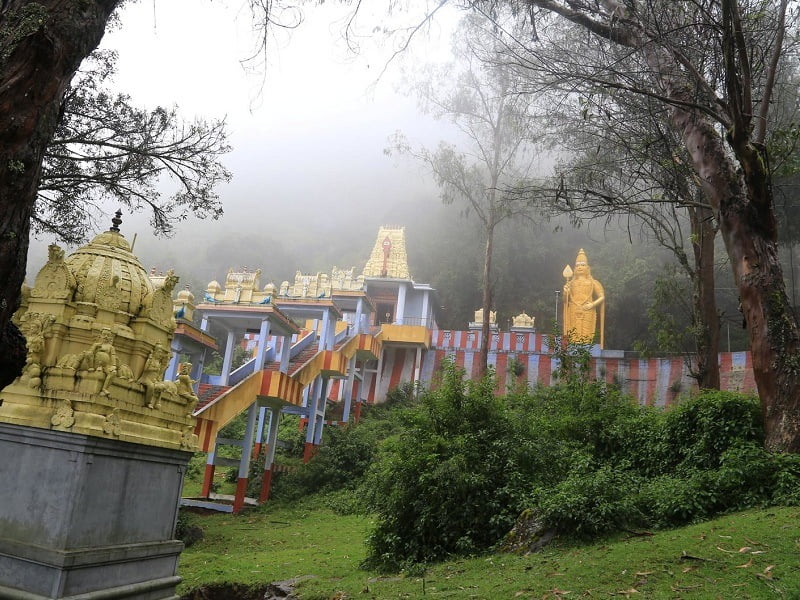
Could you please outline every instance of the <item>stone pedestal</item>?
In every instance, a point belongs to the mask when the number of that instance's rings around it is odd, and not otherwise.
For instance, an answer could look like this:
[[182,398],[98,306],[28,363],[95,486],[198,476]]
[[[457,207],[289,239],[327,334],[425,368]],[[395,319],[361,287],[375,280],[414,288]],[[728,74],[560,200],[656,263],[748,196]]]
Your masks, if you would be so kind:
[[36,600],[40,599],[109,600],[120,598],[142,600],[177,599],[174,590],[180,579],[176,574],[178,560],[183,544],[173,538],[184,471],[192,453],[65,432],[0,423],[0,599]]

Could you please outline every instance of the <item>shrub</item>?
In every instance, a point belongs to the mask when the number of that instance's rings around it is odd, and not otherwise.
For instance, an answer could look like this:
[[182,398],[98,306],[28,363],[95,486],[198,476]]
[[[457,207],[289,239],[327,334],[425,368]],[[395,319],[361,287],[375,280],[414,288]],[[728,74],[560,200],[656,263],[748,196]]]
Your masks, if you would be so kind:
[[774,504],[790,506],[796,506],[800,505],[800,455],[795,454],[787,455],[772,455],[776,466],[775,482],[772,500]]
[[742,442],[752,442],[759,445],[763,444],[763,433],[760,406],[757,398],[736,393],[707,390],[684,402],[666,413],[664,427],[664,440],[668,443],[664,450],[668,454],[665,458],[671,466],[692,469],[718,468],[724,453],[730,448]]
[[187,465],[185,475],[186,479],[198,479],[202,477],[204,473],[207,456],[205,452],[195,452],[190,459]]
[[668,474],[660,475],[644,481],[637,499],[638,511],[646,516],[644,524],[651,527],[662,527],[675,526],[702,520],[713,514],[711,508],[715,500],[708,477],[704,472],[697,471],[688,474],[678,475]]
[[367,427],[342,426],[325,428],[325,441],[312,461],[300,466],[293,472],[282,475],[273,485],[273,497],[277,499],[294,500],[318,492],[340,489],[356,481],[364,472],[371,461],[375,445],[374,437]]
[[441,387],[423,394],[419,405],[407,415],[404,434],[387,440],[378,460],[369,473],[363,486],[370,508],[377,513],[377,525],[367,539],[368,555],[365,564],[375,568],[396,570],[405,565],[438,560],[452,554],[468,554],[482,551],[497,542],[510,528],[522,507],[521,501],[529,487],[531,471],[526,464],[530,445],[520,437],[520,430],[503,400],[494,396],[494,381],[491,374],[479,382],[463,381],[464,372],[447,361],[443,366]]
[[[380,441],[397,429],[397,415],[410,406],[407,397],[403,402],[381,407],[369,407],[364,413],[360,425],[330,426],[325,428],[323,442],[314,458],[309,463],[301,465],[293,472],[281,474],[273,480],[272,495],[277,500],[296,500],[320,492],[329,493],[341,490],[351,490],[357,487],[373,460]],[[344,512],[356,511],[354,497],[343,494],[331,507],[340,506]]]
[[640,513],[636,504],[636,493],[639,483],[636,477],[627,469],[616,468],[608,464],[593,465],[588,458],[575,466],[563,481],[552,488],[539,488],[534,495],[536,510],[547,526],[561,532],[569,532],[579,537],[590,538],[644,522],[644,516]]
[[368,541],[368,566],[396,570],[407,564],[431,562],[455,554],[471,554],[490,548],[507,531],[522,508],[529,508],[545,526],[563,535],[591,538],[631,526],[671,526],[704,519],[728,511],[779,501],[799,502],[800,459],[772,456],[761,449],[760,409],[755,399],[734,393],[705,392],[668,411],[639,406],[613,386],[587,379],[587,351],[562,348],[559,386],[515,391],[503,399],[494,398],[492,377],[479,382],[464,381],[462,371],[449,362],[443,365],[441,386],[422,395],[419,407],[406,415],[404,435],[387,440],[363,487],[369,505],[378,518]]
[[281,418],[277,436],[278,444],[276,451],[276,455],[291,458],[302,458],[305,445],[305,432],[300,427],[300,417],[296,415],[282,415]]

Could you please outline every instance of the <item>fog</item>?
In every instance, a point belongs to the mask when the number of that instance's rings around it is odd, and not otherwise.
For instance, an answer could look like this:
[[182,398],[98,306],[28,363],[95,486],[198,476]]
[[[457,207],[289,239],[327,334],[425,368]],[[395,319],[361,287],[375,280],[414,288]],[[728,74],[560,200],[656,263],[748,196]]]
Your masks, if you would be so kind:
[[[261,283],[294,278],[295,270],[330,272],[332,267],[363,269],[380,225],[406,226],[411,277],[439,289],[442,308],[440,325],[463,328],[480,305],[483,234],[475,219],[461,218],[463,206],[443,206],[433,175],[408,157],[387,157],[384,151],[394,133],[401,130],[412,145],[433,148],[442,140],[458,142],[456,128],[422,113],[415,98],[402,93],[406,81],[425,61],[452,61],[449,45],[460,14],[455,11],[443,13],[393,60],[389,60],[406,36],[388,37],[384,31],[403,23],[418,23],[422,16],[402,11],[389,17],[361,8],[359,30],[370,35],[351,39],[359,44],[359,53],[349,51],[342,32],[352,7],[338,3],[306,6],[303,23],[293,31],[272,28],[266,64],[244,63],[257,42],[249,12],[238,10],[239,1],[171,0],[128,4],[120,16],[120,24],[106,35],[102,47],[119,51],[115,88],[131,95],[133,103],[150,107],[178,105],[184,120],[226,118],[232,152],[223,158],[234,179],[218,189],[226,214],[219,221],[189,219],[178,224],[171,239],[153,237],[146,212],[123,215],[122,233],[135,243],[135,251],[146,269],[174,270],[198,294],[212,279],[221,280],[230,268],[262,269]],[[656,272],[642,273],[643,288],[636,288],[611,267],[628,245],[627,235],[608,245],[603,227],[570,231],[565,221],[528,229],[523,224],[505,223],[495,241],[495,273],[493,280],[501,323],[524,310],[545,324],[554,318],[554,291],[562,286],[561,270],[583,246],[598,265],[594,273],[606,282],[609,295],[635,294],[641,304]],[[46,246],[52,239],[34,240],[29,261],[29,284],[46,259]],[[118,206],[112,199],[104,207],[109,215],[98,222],[104,230]],[[164,181],[163,194],[169,197],[172,187]],[[385,10],[384,3],[375,3],[371,10]],[[553,235],[557,225],[567,230]],[[627,339],[639,333],[619,333]]]
[[[223,276],[228,267],[260,267],[277,278],[301,270],[328,270],[333,264],[362,267],[380,224],[413,226],[404,216],[437,207],[439,194],[429,174],[408,159],[395,160],[383,155],[389,136],[399,129],[414,141],[432,146],[448,135],[447,126],[419,113],[415,99],[399,92],[403,73],[424,56],[426,60],[448,60],[450,32],[458,18],[454,12],[444,14],[428,29],[416,36],[410,49],[389,60],[402,37],[390,38],[382,33],[354,38],[360,47],[357,54],[348,48],[342,32],[353,8],[336,3],[304,7],[301,24],[293,30],[271,29],[265,63],[241,61],[254,53],[258,40],[249,12],[237,2],[220,3],[203,0],[128,3],[120,13],[120,24],[107,33],[100,47],[118,50],[118,71],[114,86],[130,95],[134,103],[151,107],[176,104],[184,118],[226,118],[232,152],[222,160],[233,175],[231,183],[218,189],[226,214],[218,221],[190,219],[178,225],[171,239],[155,238],[149,229],[147,211],[123,216],[123,233],[129,239],[136,235],[136,252],[146,267],[175,268],[195,284]],[[45,248],[53,239],[32,240],[29,280],[45,260]],[[357,31],[394,26],[362,9]],[[242,258],[225,266],[217,259],[238,246]],[[394,24],[418,22],[419,15],[403,12],[393,17]],[[106,206],[110,216],[99,223],[103,229],[117,207],[112,199]],[[288,23],[301,13],[280,15]],[[171,187],[166,181],[162,192],[168,197]]]

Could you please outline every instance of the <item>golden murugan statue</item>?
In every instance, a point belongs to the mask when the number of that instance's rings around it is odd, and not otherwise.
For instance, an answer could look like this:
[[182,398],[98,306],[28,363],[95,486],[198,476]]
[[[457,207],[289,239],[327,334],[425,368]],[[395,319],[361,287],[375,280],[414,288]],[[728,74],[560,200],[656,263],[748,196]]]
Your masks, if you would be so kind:
[[563,275],[567,280],[563,289],[563,334],[571,341],[581,343],[590,343],[594,341],[597,328],[597,318],[599,306],[599,344],[602,349],[604,345],[604,333],[605,299],[603,286],[592,277],[585,252],[581,248],[576,258],[574,274],[569,265],[564,268]]

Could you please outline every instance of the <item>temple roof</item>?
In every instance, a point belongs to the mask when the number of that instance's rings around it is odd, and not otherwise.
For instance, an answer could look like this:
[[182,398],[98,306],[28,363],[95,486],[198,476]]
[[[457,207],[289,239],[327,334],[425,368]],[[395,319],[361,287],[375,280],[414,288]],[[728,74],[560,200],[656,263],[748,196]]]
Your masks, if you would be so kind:
[[363,277],[374,278],[389,278],[410,280],[411,276],[408,267],[404,227],[386,227],[382,226],[379,229],[375,244],[363,272]]
[[92,241],[78,249],[71,255],[66,258],[65,263],[74,276],[77,284],[73,300],[78,302],[101,303],[107,299],[118,304],[112,308],[134,315],[140,311],[146,298],[153,295],[154,287],[147,273],[136,256],[132,254],[130,244],[118,231],[109,230],[97,235]]

